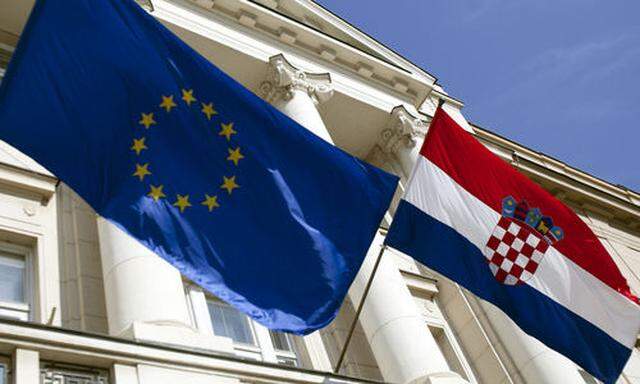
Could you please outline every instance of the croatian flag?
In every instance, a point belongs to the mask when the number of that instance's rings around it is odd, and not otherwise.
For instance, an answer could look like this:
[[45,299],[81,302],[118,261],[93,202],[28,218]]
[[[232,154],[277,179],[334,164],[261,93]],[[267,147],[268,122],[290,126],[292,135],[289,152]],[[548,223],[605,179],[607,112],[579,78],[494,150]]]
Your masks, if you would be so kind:
[[640,328],[640,306],[613,260],[587,225],[569,208],[488,150],[439,108],[434,117],[404,197],[400,204],[385,243],[405,253],[463,286],[481,298],[496,305],[530,335],[569,358],[605,383],[614,383],[629,357]]

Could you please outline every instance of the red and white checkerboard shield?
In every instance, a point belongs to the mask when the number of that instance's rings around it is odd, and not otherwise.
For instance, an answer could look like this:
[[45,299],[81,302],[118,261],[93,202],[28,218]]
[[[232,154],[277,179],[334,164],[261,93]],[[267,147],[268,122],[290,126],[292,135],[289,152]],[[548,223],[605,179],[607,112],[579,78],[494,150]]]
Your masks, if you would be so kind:
[[502,216],[492,233],[485,247],[485,253],[491,272],[498,281],[507,285],[516,285],[528,280],[532,277],[542,260],[549,245],[538,232],[524,223],[511,218]]

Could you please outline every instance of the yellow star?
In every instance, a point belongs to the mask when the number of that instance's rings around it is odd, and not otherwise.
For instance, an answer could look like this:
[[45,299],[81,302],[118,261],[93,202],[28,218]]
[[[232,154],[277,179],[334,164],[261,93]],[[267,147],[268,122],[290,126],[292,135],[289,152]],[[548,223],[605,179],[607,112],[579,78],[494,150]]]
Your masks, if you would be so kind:
[[221,131],[219,132],[219,136],[225,136],[228,142],[229,141],[230,141],[232,135],[237,133],[233,128],[234,123],[232,122],[227,124],[221,123]]
[[182,99],[189,107],[191,103],[197,100],[193,95],[193,90],[190,90],[182,89]]
[[133,144],[131,148],[130,149],[136,152],[136,155],[139,155],[141,151],[148,148],[145,144],[146,137],[142,137],[141,139],[133,139]]
[[152,185],[150,185],[150,187],[151,191],[149,192],[147,196],[149,196],[153,198],[156,202],[161,198],[166,197],[166,196],[163,191],[163,185],[156,186]]
[[245,156],[240,153],[240,147],[237,147],[234,151],[230,148],[228,149],[229,155],[227,158],[227,160],[231,161],[237,166],[240,159],[243,159],[244,157]]
[[189,201],[189,195],[184,195],[177,194],[177,200],[173,205],[178,207],[181,213],[183,213],[186,208],[192,206],[190,202]]
[[144,126],[147,130],[151,125],[155,125],[157,123],[154,119],[153,113],[144,113],[140,114],[142,115],[141,119],[138,124],[144,125]]
[[151,175],[151,173],[148,169],[149,163],[145,163],[144,165],[136,164],[136,170],[133,174],[132,176],[138,176],[141,182],[142,180],[143,182],[144,177],[148,175]]
[[210,196],[207,194],[205,194],[205,200],[200,204],[207,206],[207,207],[210,213],[214,208],[220,207],[220,206],[217,200],[219,198],[216,196]]
[[159,105],[161,108],[165,108],[166,112],[170,112],[172,108],[176,107],[177,105],[174,101],[173,99],[174,95],[166,96],[163,95],[161,104]]
[[206,103],[201,103],[202,105],[202,110],[200,111],[206,115],[208,120],[212,120],[211,119],[212,116],[217,114],[217,112],[214,108],[212,103],[204,104]]
[[221,189],[223,189],[227,190],[228,194],[230,195],[234,189],[241,187],[236,183],[235,178],[236,180],[236,176],[233,176],[228,178],[224,176],[223,177],[224,181],[222,185],[221,184]]

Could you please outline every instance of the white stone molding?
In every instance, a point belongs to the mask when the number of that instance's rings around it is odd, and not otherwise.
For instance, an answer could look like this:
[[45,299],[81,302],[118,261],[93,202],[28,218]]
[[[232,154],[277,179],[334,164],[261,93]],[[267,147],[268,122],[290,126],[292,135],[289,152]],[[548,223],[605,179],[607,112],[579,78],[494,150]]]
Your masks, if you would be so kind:
[[110,372],[110,376],[113,381],[117,384],[139,384],[138,376],[137,367],[132,365],[114,364],[111,368]]
[[[417,77],[360,50],[338,42],[325,35],[289,22],[266,7],[250,2],[237,3],[241,8],[227,8],[231,3],[216,1],[214,7],[197,5],[211,0],[191,0],[187,2],[177,2],[169,0],[153,0],[155,9],[153,16],[164,22],[201,36],[245,55],[253,61],[267,63],[270,57],[283,52],[290,62],[295,58],[296,65],[305,62],[304,67],[315,72],[331,72],[331,79],[336,91],[381,110],[386,111],[401,103],[416,104],[425,98],[430,91],[434,79]],[[257,17],[255,26],[251,28],[242,26],[237,18],[241,9]],[[296,33],[295,45],[283,43],[280,34],[282,27]],[[392,77],[406,81],[411,86],[405,94],[394,89],[391,83]],[[322,56],[322,46],[336,51],[336,60],[329,61]],[[195,48],[206,50],[205,45],[200,46],[196,43]],[[282,8],[278,6],[278,12],[283,12]],[[206,55],[210,60],[214,57]]]
[[410,149],[414,147],[425,137],[428,127],[428,117],[420,114],[413,108],[404,105],[400,105],[393,108],[391,112],[390,126],[382,131],[379,143],[381,148],[388,153],[395,153],[402,147]]
[[333,88],[331,82],[331,77],[329,73],[312,73],[306,72],[292,65],[282,54],[278,54],[269,58],[269,65],[268,69],[267,80],[262,83],[260,87],[261,96],[266,100],[270,102],[279,97],[288,100],[292,99],[294,90],[299,90],[308,94],[316,104],[320,104],[331,98],[333,94]]
[[13,383],[18,384],[36,384],[40,383],[40,376],[39,378],[40,366],[39,355],[38,351],[20,348],[16,348],[13,354]]
[[274,9],[277,9],[279,6],[279,0],[261,0],[257,1],[261,4],[262,4],[267,7]]

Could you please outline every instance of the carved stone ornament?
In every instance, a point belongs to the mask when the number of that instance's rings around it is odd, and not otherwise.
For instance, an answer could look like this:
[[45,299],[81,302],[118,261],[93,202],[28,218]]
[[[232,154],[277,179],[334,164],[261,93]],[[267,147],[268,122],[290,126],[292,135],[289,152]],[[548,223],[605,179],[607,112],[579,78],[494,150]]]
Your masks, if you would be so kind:
[[109,380],[108,373],[101,370],[74,369],[74,368],[55,365],[43,364],[41,368],[40,377],[40,383],[45,384],[66,384],[71,383],[76,384],[108,384]]
[[411,112],[403,104],[394,108],[391,113],[390,126],[382,131],[379,146],[387,153],[394,153],[402,147],[407,148],[412,148],[417,145],[418,141],[425,136],[428,128],[427,116],[423,116],[416,112]]
[[260,86],[260,93],[261,97],[270,102],[278,98],[289,100],[293,97],[293,92],[297,90],[306,92],[312,99],[317,104],[327,101],[333,94],[333,89],[329,73],[320,74],[304,72],[290,64],[282,54],[270,57],[267,78]]

